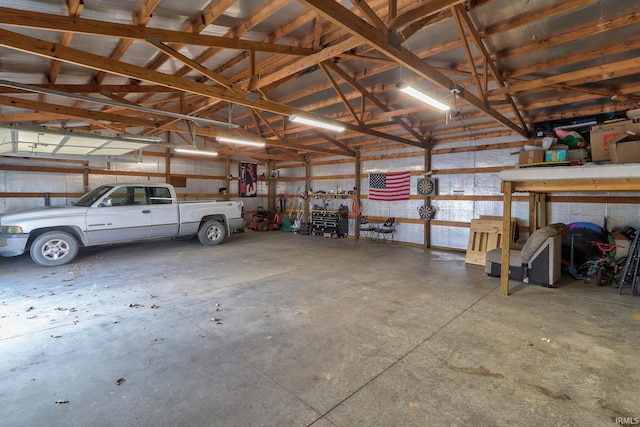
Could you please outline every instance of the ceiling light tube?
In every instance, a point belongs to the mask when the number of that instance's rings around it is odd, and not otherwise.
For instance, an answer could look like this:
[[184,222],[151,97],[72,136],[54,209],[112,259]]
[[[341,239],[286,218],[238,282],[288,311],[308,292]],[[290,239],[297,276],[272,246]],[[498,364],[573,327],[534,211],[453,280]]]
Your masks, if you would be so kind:
[[293,122],[300,123],[329,130],[332,130],[337,132],[341,132],[345,130],[345,128],[343,125],[339,125],[313,119],[303,117],[296,115],[292,115],[288,118]]
[[264,147],[265,143],[263,142],[246,140],[242,139],[228,137],[222,136],[217,136],[216,139],[217,141],[222,142],[237,144],[252,146],[259,147]]
[[447,111],[451,108],[449,106],[414,88],[408,85],[402,83],[398,85],[398,89],[407,94],[433,107],[443,111]]
[[201,156],[216,156],[219,154],[216,152],[191,149],[179,148],[174,148],[174,153],[187,154]]
[[[80,94],[77,94],[53,89],[18,83],[5,80],[0,80],[0,86],[8,87],[43,94],[60,96],[72,99],[117,107],[170,117],[220,126],[225,126],[231,128],[238,128],[239,125],[232,123],[228,123],[212,119],[205,118],[150,108],[138,105],[121,102],[106,98],[107,99],[96,98]],[[103,93],[104,96],[109,96],[109,93]]]

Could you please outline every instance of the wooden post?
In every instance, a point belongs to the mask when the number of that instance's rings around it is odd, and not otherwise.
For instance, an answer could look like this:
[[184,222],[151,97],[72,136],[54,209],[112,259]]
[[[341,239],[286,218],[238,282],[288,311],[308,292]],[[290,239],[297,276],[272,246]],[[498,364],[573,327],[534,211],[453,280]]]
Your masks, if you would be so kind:
[[547,215],[546,210],[546,193],[542,193],[538,195],[538,228],[541,228],[546,226],[546,219]]
[[[361,153],[358,148],[355,153],[355,180],[354,182],[355,192],[353,204],[360,204],[361,182],[360,178],[361,168]],[[357,240],[360,236],[360,222],[357,216],[354,219],[354,235]]]
[[388,0],[388,15],[389,19],[392,19],[396,17],[397,15],[397,0]]
[[225,159],[225,175],[226,185],[227,191],[226,191],[223,199],[226,200],[230,200],[230,185],[232,181],[228,179],[229,175],[231,174],[230,167],[230,156],[226,154]]
[[271,180],[271,175],[273,171],[273,160],[268,160],[267,165],[267,176],[266,181],[268,188],[268,210],[274,209],[273,210],[277,211],[276,203],[275,198],[275,180]]
[[504,195],[503,206],[503,240],[502,253],[501,278],[501,283],[500,294],[505,296],[509,295],[510,245],[512,240],[511,219],[512,189],[512,181],[503,181],[503,188]]
[[166,150],[165,148],[165,182],[167,183],[171,183],[171,149],[167,148]]
[[[431,247],[430,234],[430,221],[425,221],[424,225],[423,248],[426,249]],[[431,169],[431,153],[430,149],[425,149],[424,154],[424,168],[425,172],[429,172]],[[429,205],[431,202],[431,198],[426,196],[425,201],[425,205]]]
[[304,208],[304,212],[308,213],[309,216],[311,216],[310,205],[310,197],[308,197],[308,190],[311,186],[311,180],[310,182],[311,172],[311,166],[310,159],[309,155],[305,155],[305,187],[303,191],[307,196],[304,202],[305,206]]
[[[170,148],[166,148],[165,151],[165,182],[167,183],[171,183],[171,157],[172,153]],[[169,142],[171,141],[171,133],[169,132],[165,132],[165,140]]]
[[84,191],[82,192],[86,193],[89,192],[89,163],[87,160],[85,163],[84,161],[84,166],[82,174],[83,182],[83,187]]
[[536,193],[530,192],[529,195],[529,207],[528,205],[529,211],[529,236],[537,229],[538,225],[538,221],[537,200],[538,198]]

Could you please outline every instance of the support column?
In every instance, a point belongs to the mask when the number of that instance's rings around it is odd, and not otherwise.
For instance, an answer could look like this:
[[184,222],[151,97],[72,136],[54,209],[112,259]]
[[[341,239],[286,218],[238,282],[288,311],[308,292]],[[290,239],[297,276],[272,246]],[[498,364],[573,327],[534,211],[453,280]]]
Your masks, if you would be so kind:
[[[167,183],[171,183],[171,157],[172,153],[170,148],[166,148],[165,151],[165,182]],[[170,142],[171,140],[171,136],[170,132],[165,132],[165,140]]]
[[538,206],[537,202],[538,198],[536,193],[530,192],[528,199],[529,218],[528,222],[529,226],[529,236],[537,229],[538,223],[538,213],[537,206]]
[[546,198],[547,194],[545,193],[540,193],[538,196],[538,228],[542,228],[546,226],[546,225],[547,211],[546,213],[547,207]]
[[271,177],[273,170],[273,165],[274,161],[270,159],[267,163],[267,176],[268,194],[267,199],[268,197],[268,210],[272,210],[277,211],[275,192],[275,180],[271,179]]
[[510,244],[512,240],[511,220],[512,198],[512,181],[503,181],[503,188],[504,197],[503,204],[503,237],[502,254],[501,277],[500,275],[501,283],[500,294],[507,297],[509,294]]
[[[355,192],[354,199],[353,203],[359,207],[360,202],[361,184],[360,173],[361,175],[361,153],[358,148],[355,152],[355,178],[354,182]],[[358,219],[357,214],[354,220],[354,235],[357,240],[360,236],[360,222]],[[357,209],[357,212],[360,212],[360,209]]]
[[308,195],[308,190],[311,186],[311,182],[310,178],[311,176],[311,165],[309,155],[305,155],[305,187],[303,191],[307,196],[305,199],[305,206],[304,208],[306,213],[308,213],[311,217],[310,204],[310,198]]
[[167,183],[171,183],[171,149],[167,148],[165,150],[165,182]]
[[225,159],[225,179],[227,183],[226,184],[227,191],[226,191],[223,199],[226,200],[230,200],[230,185],[232,181],[228,179],[229,175],[231,175],[230,164],[230,156],[226,154]]
[[[431,247],[430,235],[430,221],[425,221],[424,226],[423,248],[427,249]],[[430,149],[425,149],[424,154],[424,168],[425,172],[429,172],[431,169],[431,153]],[[431,197],[425,197],[425,205],[430,205],[431,201]]]
[[82,175],[83,177],[83,183],[84,193],[90,192],[89,191],[89,162],[84,162],[84,166]]

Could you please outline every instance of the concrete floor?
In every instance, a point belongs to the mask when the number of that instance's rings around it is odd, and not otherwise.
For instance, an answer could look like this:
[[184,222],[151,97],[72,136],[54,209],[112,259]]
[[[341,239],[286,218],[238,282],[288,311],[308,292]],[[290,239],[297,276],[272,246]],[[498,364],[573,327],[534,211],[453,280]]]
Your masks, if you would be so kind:
[[362,426],[615,426],[617,417],[640,418],[640,297],[620,296],[614,290],[564,278],[555,290],[512,282],[513,295],[499,296],[499,279],[486,277],[482,267],[464,264],[464,254],[345,239],[328,239],[275,231],[238,233],[219,247],[206,248],[197,241],[174,240],[82,250],[76,264],[51,269],[38,267],[26,256],[0,260],[0,424],[8,426]]

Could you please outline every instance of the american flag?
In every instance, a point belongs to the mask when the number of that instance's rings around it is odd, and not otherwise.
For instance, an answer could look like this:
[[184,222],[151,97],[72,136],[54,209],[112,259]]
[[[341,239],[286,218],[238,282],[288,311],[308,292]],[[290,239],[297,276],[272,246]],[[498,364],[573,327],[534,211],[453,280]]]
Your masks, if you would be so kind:
[[406,172],[385,173],[379,174],[375,173],[369,174],[369,191],[368,200],[391,201],[410,200],[410,172]]

